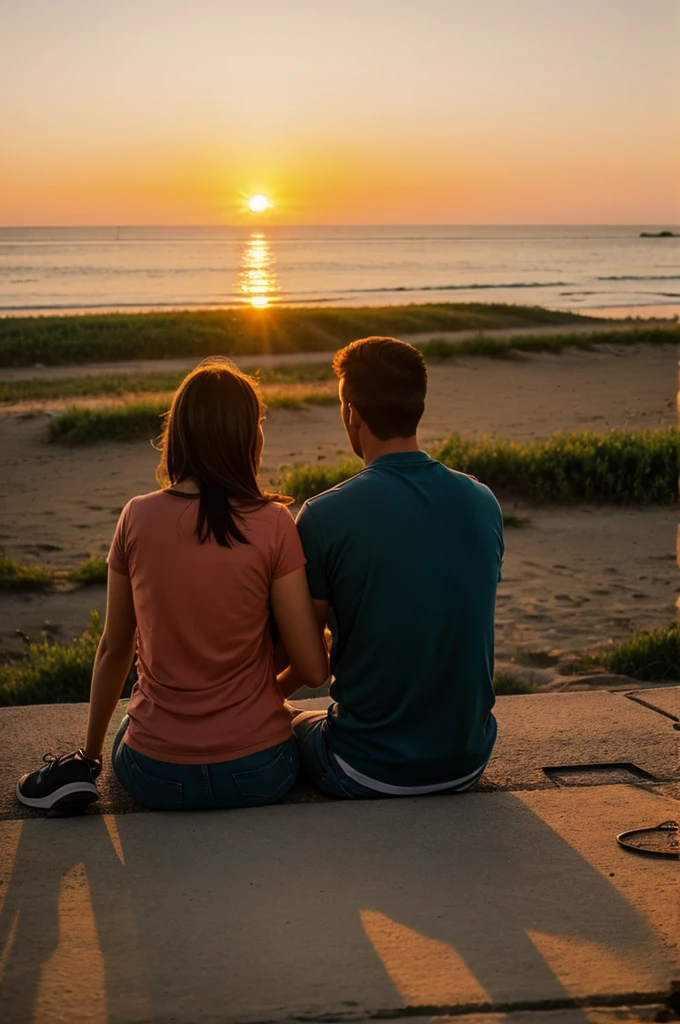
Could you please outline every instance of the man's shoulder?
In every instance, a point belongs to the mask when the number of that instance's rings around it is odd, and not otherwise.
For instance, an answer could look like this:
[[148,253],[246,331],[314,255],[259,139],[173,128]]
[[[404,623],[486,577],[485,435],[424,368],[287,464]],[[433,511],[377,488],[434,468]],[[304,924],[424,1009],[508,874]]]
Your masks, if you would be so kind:
[[430,466],[433,471],[429,476],[430,486],[434,494],[438,492],[444,497],[448,496],[466,500],[481,507],[486,506],[494,506],[499,507],[495,496],[488,486],[481,482],[474,476],[448,466],[436,459],[430,458]]
[[460,487],[474,499],[484,502],[498,503],[493,493],[487,485],[481,482],[474,476],[452,468],[438,462],[438,464],[443,472],[442,475],[446,474],[445,479]]
[[326,491],[307,500],[303,506],[303,510],[311,511],[317,517],[324,517],[345,509],[353,503],[367,487],[373,483],[369,468],[365,467],[359,471],[353,476],[343,481]]

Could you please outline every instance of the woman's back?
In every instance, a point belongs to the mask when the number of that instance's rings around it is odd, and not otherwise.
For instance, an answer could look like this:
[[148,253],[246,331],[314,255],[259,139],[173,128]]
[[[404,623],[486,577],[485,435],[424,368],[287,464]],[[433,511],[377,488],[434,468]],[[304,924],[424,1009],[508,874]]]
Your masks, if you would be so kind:
[[292,517],[284,506],[271,502],[243,514],[237,521],[248,543],[234,541],[229,548],[216,543],[213,538],[201,544],[197,537],[198,498],[159,490],[131,500],[122,512],[109,557],[110,569],[130,576],[137,622],[138,682],[129,704],[130,723],[125,741],[133,750],[159,760],[180,763],[215,763],[241,757],[285,741],[291,734],[290,719],[276,687],[269,627],[271,581],[301,567],[306,562]]

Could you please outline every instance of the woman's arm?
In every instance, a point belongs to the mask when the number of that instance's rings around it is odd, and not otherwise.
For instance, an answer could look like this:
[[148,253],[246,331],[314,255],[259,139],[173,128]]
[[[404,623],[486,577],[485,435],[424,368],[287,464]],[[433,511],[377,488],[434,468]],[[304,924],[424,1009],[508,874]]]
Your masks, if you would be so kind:
[[279,682],[285,697],[304,685],[314,688],[322,685],[328,677],[328,657],[315,611],[312,604],[304,568],[300,568],[273,581],[271,592],[272,611],[283,644],[290,660],[290,668],[279,676]]
[[136,623],[130,578],[109,568],[108,577],[106,618],[104,630],[95,659],[91,686],[87,734],[83,751],[88,758],[96,759],[101,756],[105,735],[123,688],[135,652]]

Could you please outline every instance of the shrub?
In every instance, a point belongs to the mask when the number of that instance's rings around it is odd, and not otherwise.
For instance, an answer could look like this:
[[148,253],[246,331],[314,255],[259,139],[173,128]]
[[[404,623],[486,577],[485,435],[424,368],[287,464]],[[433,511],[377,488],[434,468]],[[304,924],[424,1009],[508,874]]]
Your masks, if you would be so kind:
[[107,561],[104,559],[93,557],[81,563],[73,570],[68,573],[67,577],[70,581],[87,585],[90,584],[102,584],[107,582],[108,574],[108,568]]
[[[679,461],[679,434],[675,428],[630,432],[620,429],[603,435],[592,431],[571,434],[557,433],[545,441],[511,442],[495,437],[479,441],[464,439],[455,433],[430,453],[450,468],[473,475],[493,489],[537,502],[578,500],[622,504],[671,504],[677,501]],[[360,461],[348,459],[335,466],[298,465],[282,474],[281,486],[300,503],[353,475],[361,469]]]
[[532,682],[525,678],[506,672],[500,671],[494,674],[494,690],[497,696],[529,694],[536,692],[536,688]]
[[81,444],[99,441],[130,441],[142,438],[152,438],[160,433],[162,415],[168,411],[169,402],[146,402],[120,406],[96,408],[72,408],[56,417],[50,422],[49,437],[51,441],[60,441],[70,444]]
[[282,471],[280,478],[279,488],[284,493],[292,496],[297,503],[301,503],[310,498],[352,477],[363,469],[363,462],[355,457],[345,458],[338,464],[328,466],[315,464],[301,464]]
[[70,644],[51,643],[47,641],[29,644],[25,658],[0,666],[0,706],[13,705],[88,701],[93,663],[102,629],[100,615],[93,610],[88,628]]
[[515,514],[509,514],[503,513],[502,519],[504,528],[523,528],[531,523],[531,518],[527,516],[519,516]]
[[[94,375],[76,378],[37,379],[0,382],[0,402],[15,403],[71,398],[102,397],[116,398],[134,394],[167,394],[175,391],[187,373],[177,371],[168,373]],[[334,377],[330,362],[284,366],[255,370],[254,374],[264,388],[291,385],[326,382]]]
[[680,680],[680,622],[675,620],[666,626],[649,631],[641,631],[608,649],[582,660],[580,667],[586,670],[594,664],[602,666],[614,674],[630,676],[645,681],[655,682],[670,680]]
[[[0,666],[0,706],[39,704],[88,702],[93,665],[103,626],[99,613],[93,610],[90,614],[90,623],[81,636],[66,644],[50,642],[30,643],[25,656],[19,660]],[[134,664],[123,687],[122,696],[129,696],[136,677]]]
[[52,582],[52,573],[38,566],[26,566],[19,563],[5,554],[4,550],[0,548],[0,589],[8,590],[35,589],[43,588]]
[[579,333],[559,333],[498,338],[481,335],[473,339],[450,341],[436,338],[418,345],[426,359],[444,359],[468,355],[511,360],[520,358],[521,354],[543,352],[559,354],[570,347],[588,351],[602,344],[627,346],[641,344],[677,344],[680,340],[680,327],[652,327],[602,330]]
[[[68,409],[51,420],[49,428],[49,440],[73,444],[84,444],[102,441],[130,441],[155,438],[160,433],[163,416],[169,411],[170,399],[154,400],[93,408],[84,407]],[[333,389],[320,389],[308,388],[303,385],[281,385],[262,392],[268,408],[301,409],[310,404],[322,405],[334,404],[338,401],[337,392]]]

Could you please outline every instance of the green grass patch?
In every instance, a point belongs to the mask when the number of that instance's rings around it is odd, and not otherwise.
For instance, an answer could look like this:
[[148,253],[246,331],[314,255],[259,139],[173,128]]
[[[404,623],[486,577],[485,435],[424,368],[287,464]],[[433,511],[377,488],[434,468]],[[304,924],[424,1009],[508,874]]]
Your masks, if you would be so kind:
[[29,644],[26,655],[22,659],[0,666],[0,706],[88,701],[93,663],[102,630],[101,617],[93,610],[89,626],[80,637],[68,644],[45,642]]
[[538,336],[529,335],[506,338],[495,338],[483,335],[459,342],[440,339],[433,339],[418,346],[427,359],[445,359],[471,355],[510,360],[520,358],[522,354],[545,353],[561,354],[565,349],[574,348],[589,351],[604,344],[626,346],[642,344],[680,344],[680,326],[664,327],[617,329],[579,333],[557,333]]
[[613,674],[630,676],[639,680],[652,682],[680,680],[680,622],[676,620],[664,627],[648,631],[641,631],[603,651],[581,659],[577,667],[582,671],[586,671],[595,666],[603,667]]
[[316,388],[305,385],[292,385],[266,386],[262,387],[262,397],[268,409],[286,408],[291,409],[302,409],[310,405],[335,405],[339,402],[337,387],[323,388]]
[[3,549],[0,549],[0,590],[15,590],[40,589],[50,584],[53,579],[53,573],[38,566],[26,566],[7,556]]
[[74,582],[85,585],[107,583],[107,562],[100,558],[91,558],[79,564],[75,569],[67,571],[50,570],[39,566],[26,566],[9,557],[0,548],[0,590],[40,590],[62,581]]
[[[120,405],[103,406],[96,408],[71,408],[53,418],[49,426],[49,440],[71,444],[83,444],[101,441],[130,441],[155,438],[160,432],[162,418],[169,409],[170,400],[151,399]],[[282,385],[263,390],[263,397],[269,409],[285,408],[299,410],[311,405],[323,405],[336,404],[338,400],[336,389],[317,389],[305,386]]]
[[536,688],[532,682],[525,678],[506,672],[500,671],[494,674],[494,690],[497,696],[515,695],[528,694],[536,692]]
[[502,520],[503,518],[503,526],[507,528],[522,528],[529,525],[531,522],[531,518],[527,516],[520,516],[513,514],[503,513]]
[[309,464],[298,464],[281,472],[279,487],[283,493],[292,496],[296,503],[300,504],[308,499],[321,493],[354,476],[364,468],[363,462],[358,457],[349,457],[336,464],[329,465]]
[[[79,378],[11,381],[0,383],[0,402],[9,404],[31,401],[43,401],[73,398],[115,398],[137,394],[167,393],[175,391],[186,376],[186,372],[173,372],[138,375],[124,374],[96,375]],[[330,363],[324,364],[304,364],[254,370],[253,374],[263,386],[292,385],[325,382],[335,378]]]
[[67,573],[67,579],[72,582],[88,585],[91,584],[107,584],[108,570],[107,560],[100,558],[93,557],[81,563],[73,570]]
[[52,419],[49,426],[49,437],[51,441],[59,441],[70,444],[82,444],[100,441],[133,441],[141,438],[150,439],[156,437],[160,432],[162,415],[168,411],[169,402],[148,401],[122,406],[98,408],[75,408],[68,410]]
[[[624,504],[674,504],[678,497],[679,434],[675,427],[634,433],[619,429],[606,434],[589,431],[569,434],[557,433],[545,441],[511,442],[495,437],[478,441],[464,439],[455,434],[429,453],[451,468],[474,476],[497,492],[511,494],[537,503],[581,500],[586,502]],[[299,503],[339,483],[358,472],[363,467],[358,459],[348,459],[335,466],[297,465],[282,474],[281,487]]]
[[357,308],[306,308],[230,309],[211,311],[100,314],[76,316],[8,317],[0,319],[0,366],[54,365],[179,357],[202,357],[213,354],[234,355],[334,350],[352,340],[370,335],[399,335],[419,332],[533,327],[539,325],[582,323],[586,325],[595,318],[519,305],[438,303],[434,304]]

